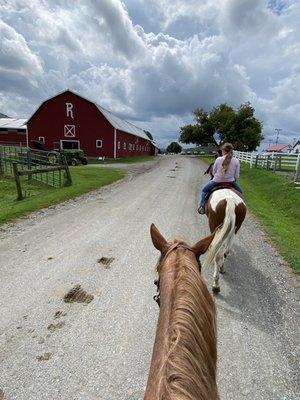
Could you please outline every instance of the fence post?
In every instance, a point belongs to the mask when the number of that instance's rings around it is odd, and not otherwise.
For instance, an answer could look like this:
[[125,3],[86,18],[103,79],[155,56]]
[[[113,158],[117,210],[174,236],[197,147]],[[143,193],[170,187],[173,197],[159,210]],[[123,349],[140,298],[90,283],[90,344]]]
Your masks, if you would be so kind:
[[13,162],[12,164],[14,176],[16,184],[17,192],[18,195],[17,200],[22,200],[23,198],[23,196],[21,186],[20,177],[18,173],[18,166],[16,162]]
[[62,159],[63,163],[65,166],[66,175],[67,179],[67,186],[72,185],[72,179],[68,164],[66,159],[65,155],[63,155],[61,154]]
[[[31,157],[30,150],[28,147],[27,152],[27,164],[28,170],[31,170]],[[30,174],[28,174],[28,180],[31,180],[32,179],[32,175]]]
[[275,174],[276,171],[277,159],[278,159],[277,155],[275,155],[273,161],[274,159],[273,170]]
[[295,171],[296,169],[295,174],[294,181],[297,182],[298,182],[298,181],[300,178],[300,152],[297,157],[296,166]]
[[282,157],[280,154],[279,156],[279,169],[278,169],[280,172],[281,168],[282,161]]

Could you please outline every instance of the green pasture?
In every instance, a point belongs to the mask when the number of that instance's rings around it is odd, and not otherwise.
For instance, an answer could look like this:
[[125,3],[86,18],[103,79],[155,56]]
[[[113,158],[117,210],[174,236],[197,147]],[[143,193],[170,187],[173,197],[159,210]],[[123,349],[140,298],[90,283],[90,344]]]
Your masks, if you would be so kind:
[[[248,207],[253,214],[257,217],[285,260],[292,266],[296,273],[300,274],[300,191],[295,189],[293,181],[287,178],[278,175],[271,171],[260,169],[250,168],[249,164],[241,163],[241,174],[239,182],[243,189]],[[206,156],[200,156],[199,158],[207,163],[213,162],[214,157]]]
[[73,186],[64,187],[59,189],[50,187],[35,181],[29,182],[27,178],[21,177],[22,190],[26,195],[25,199],[20,201],[16,200],[17,195],[15,182],[13,178],[8,176],[0,176],[0,224],[26,215],[41,208],[48,207],[78,196],[106,185],[108,185],[124,177],[127,172],[116,169],[109,168],[77,166],[78,167],[70,167],[73,182]]

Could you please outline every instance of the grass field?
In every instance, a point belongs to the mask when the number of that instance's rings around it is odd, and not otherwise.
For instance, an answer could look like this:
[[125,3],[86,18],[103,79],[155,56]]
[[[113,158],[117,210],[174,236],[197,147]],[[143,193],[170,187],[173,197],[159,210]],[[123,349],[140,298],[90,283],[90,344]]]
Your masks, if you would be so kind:
[[[259,220],[285,260],[291,265],[296,273],[300,274],[300,192],[295,189],[291,180],[273,173],[274,172],[254,168],[250,169],[249,165],[242,163],[241,168],[241,175],[239,182],[243,189],[247,204],[250,210]],[[214,158],[205,156],[199,158],[207,163],[212,162]]]
[[[152,161],[155,159],[155,156],[136,156],[132,157],[125,157],[117,159],[105,159],[105,164],[124,163],[130,164],[135,163],[143,162]],[[103,161],[99,160],[95,158],[88,159],[90,164],[103,164]]]
[[27,197],[23,200],[19,201],[16,200],[16,187],[14,179],[7,176],[0,176],[0,224],[28,214],[33,211],[56,204],[83,194],[114,182],[124,177],[126,172],[115,169],[96,167],[87,168],[83,166],[70,167],[74,185],[57,189],[35,182],[30,183],[24,177],[22,180],[22,191],[27,193]]

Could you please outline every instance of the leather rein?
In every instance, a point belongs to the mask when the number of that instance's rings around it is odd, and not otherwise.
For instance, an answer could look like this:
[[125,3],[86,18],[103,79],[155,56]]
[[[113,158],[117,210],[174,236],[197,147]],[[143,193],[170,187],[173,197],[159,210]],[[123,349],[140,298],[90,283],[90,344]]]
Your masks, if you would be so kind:
[[[199,259],[200,258],[196,256],[194,249],[185,243],[183,242],[177,242],[172,245],[171,246],[163,257],[159,260],[157,270],[159,270],[160,265],[162,265],[170,254],[173,251],[177,249],[182,248],[190,251],[194,253],[198,262],[199,270],[199,274],[201,271],[201,267]],[[160,276],[159,278],[154,280],[154,284],[155,284],[157,288],[157,293],[153,296],[154,302],[155,300],[160,308]]]

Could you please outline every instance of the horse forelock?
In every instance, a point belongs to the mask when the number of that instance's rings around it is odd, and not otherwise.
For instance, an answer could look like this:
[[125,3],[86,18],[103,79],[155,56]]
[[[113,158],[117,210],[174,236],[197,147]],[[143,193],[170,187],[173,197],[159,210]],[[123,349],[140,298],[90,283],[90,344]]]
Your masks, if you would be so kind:
[[168,334],[168,350],[163,365],[160,384],[161,390],[160,399],[171,400],[179,399],[183,400],[214,399],[218,398],[216,382],[216,327],[214,302],[198,270],[195,258],[187,248],[186,251],[180,251],[180,255],[176,259],[176,271],[173,289],[172,304]]
[[169,246],[167,251],[165,254],[161,254],[158,260],[156,267],[157,272],[160,273],[163,267],[163,266],[167,259],[170,254],[177,248],[184,248],[189,250],[193,252],[193,249],[188,245],[181,239],[179,239],[175,238],[172,243],[168,243]]

